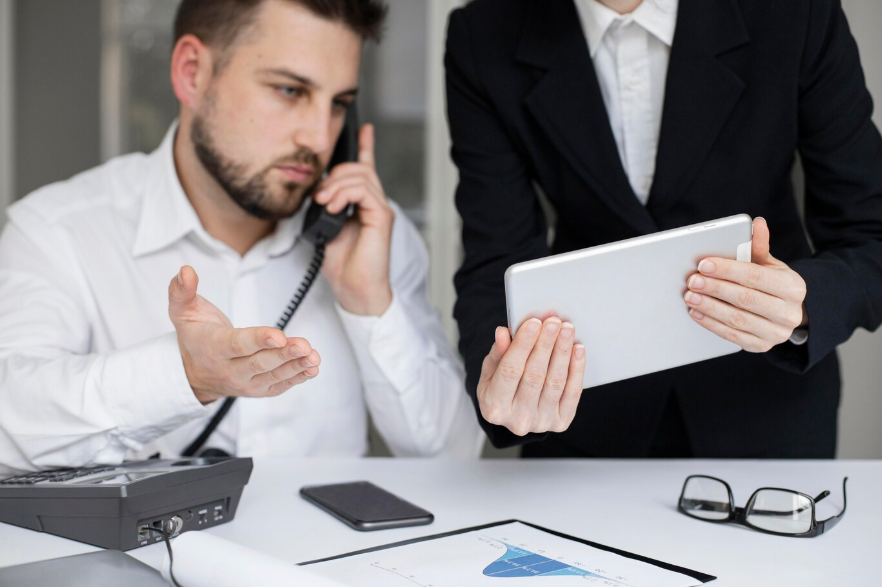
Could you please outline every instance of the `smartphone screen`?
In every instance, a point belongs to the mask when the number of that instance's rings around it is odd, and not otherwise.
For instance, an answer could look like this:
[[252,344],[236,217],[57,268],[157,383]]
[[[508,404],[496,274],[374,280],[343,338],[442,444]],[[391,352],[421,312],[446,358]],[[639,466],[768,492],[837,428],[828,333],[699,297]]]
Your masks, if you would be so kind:
[[367,481],[359,481],[346,483],[303,487],[300,491],[302,497],[318,506],[355,529],[362,531],[385,529],[430,524],[434,518],[433,514],[404,500],[385,490]]

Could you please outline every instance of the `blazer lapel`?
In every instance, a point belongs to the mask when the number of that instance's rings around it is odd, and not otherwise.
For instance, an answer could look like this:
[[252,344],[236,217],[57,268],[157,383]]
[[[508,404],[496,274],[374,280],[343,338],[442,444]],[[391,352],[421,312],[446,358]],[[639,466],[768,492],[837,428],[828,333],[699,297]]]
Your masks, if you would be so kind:
[[649,196],[647,208],[654,218],[660,218],[686,191],[703,164],[716,139],[745,88],[744,83],[736,74],[718,59],[718,55],[749,43],[749,38],[736,0],[680,0],[676,32],[671,51],[654,180]]
[[586,41],[573,0],[555,0],[546,2],[532,1],[516,56],[521,62],[544,71],[538,82],[525,98],[526,106],[577,173],[617,215],[639,233],[651,233],[657,230],[654,220],[634,194],[621,163]]

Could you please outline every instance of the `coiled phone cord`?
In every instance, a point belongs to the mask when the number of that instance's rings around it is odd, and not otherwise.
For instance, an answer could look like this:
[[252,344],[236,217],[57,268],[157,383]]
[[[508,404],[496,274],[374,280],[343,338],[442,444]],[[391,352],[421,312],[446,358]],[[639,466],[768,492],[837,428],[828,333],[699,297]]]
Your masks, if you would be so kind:
[[325,247],[325,243],[320,241],[315,247],[315,252],[313,258],[300,286],[279,319],[276,324],[276,328],[283,331],[302,302],[315,280],[319,272],[324,259]]
[[[320,238],[315,245],[315,251],[311,262],[298,289],[276,323],[276,328],[283,331],[304,299],[317,277],[324,259],[325,249],[324,239]],[[214,415],[201,434],[182,452],[182,456],[191,457],[199,451],[235,403],[236,397],[227,397],[221,407]]]

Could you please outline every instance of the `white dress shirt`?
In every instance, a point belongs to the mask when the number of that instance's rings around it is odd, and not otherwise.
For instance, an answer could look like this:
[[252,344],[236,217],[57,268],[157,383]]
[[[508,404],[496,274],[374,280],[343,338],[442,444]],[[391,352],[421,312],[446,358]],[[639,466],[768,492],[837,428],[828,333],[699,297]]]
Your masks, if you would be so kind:
[[621,15],[596,0],[575,0],[619,154],[633,190],[641,203],[646,204],[653,181],[664,100],[665,86],[671,47],[675,32],[678,0],[644,0],[632,13]]
[[[8,209],[9,221],[0,238],[0,471],[115,462],[159,453],[175,456],[199,434],[221,402],[204,406],[197,401],[186,377],[173,326],[168,316],[168,284],[182,265],[191,264],[199,275],[198,293],[224,311],[236,328],[274,324],[302,280],[314,252],[312,246],[298,238],[306,206],[242,256],[205,232],[179,181],[173,161],[174,125],[155,153],[126,155],[65,181],[38,190]],[[286,329],[287,335],[305,337],[323,358],[319,376],[274,398],[240,399],[206,445],[246,456],[358,456],[368,451],[368,413],[394,454],[476,456],[484,439],[464,389],[462,367],[450,348],[426,295],[427,252],[415,228],[396,206],[390,269],[393,303],[382,317],[357,317],[339,307],[326,280],[320,276]]]

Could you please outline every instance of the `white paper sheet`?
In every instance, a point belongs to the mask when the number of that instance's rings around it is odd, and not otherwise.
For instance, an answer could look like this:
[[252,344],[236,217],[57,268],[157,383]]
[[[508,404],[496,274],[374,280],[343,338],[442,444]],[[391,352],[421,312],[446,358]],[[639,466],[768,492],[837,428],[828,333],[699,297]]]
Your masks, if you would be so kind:
[[507,524],[441,538],[309,565],[306,569],[344,584],[362,587],[479,587],[486,586],[563,587],[595,584],[616,587],[693,587],[703,584],[697,579],[556,536],[520,523]]
[[[254,550],[203,532],[188,532],[172,540],[172,548],[174,556],[174,572],[176,580],[184,587],[239,587],[251,585],[265,587],[344,587],[338,582],[315,575],[310,571]],[[170,583],[169,558],[166,552],[161,574]]]

